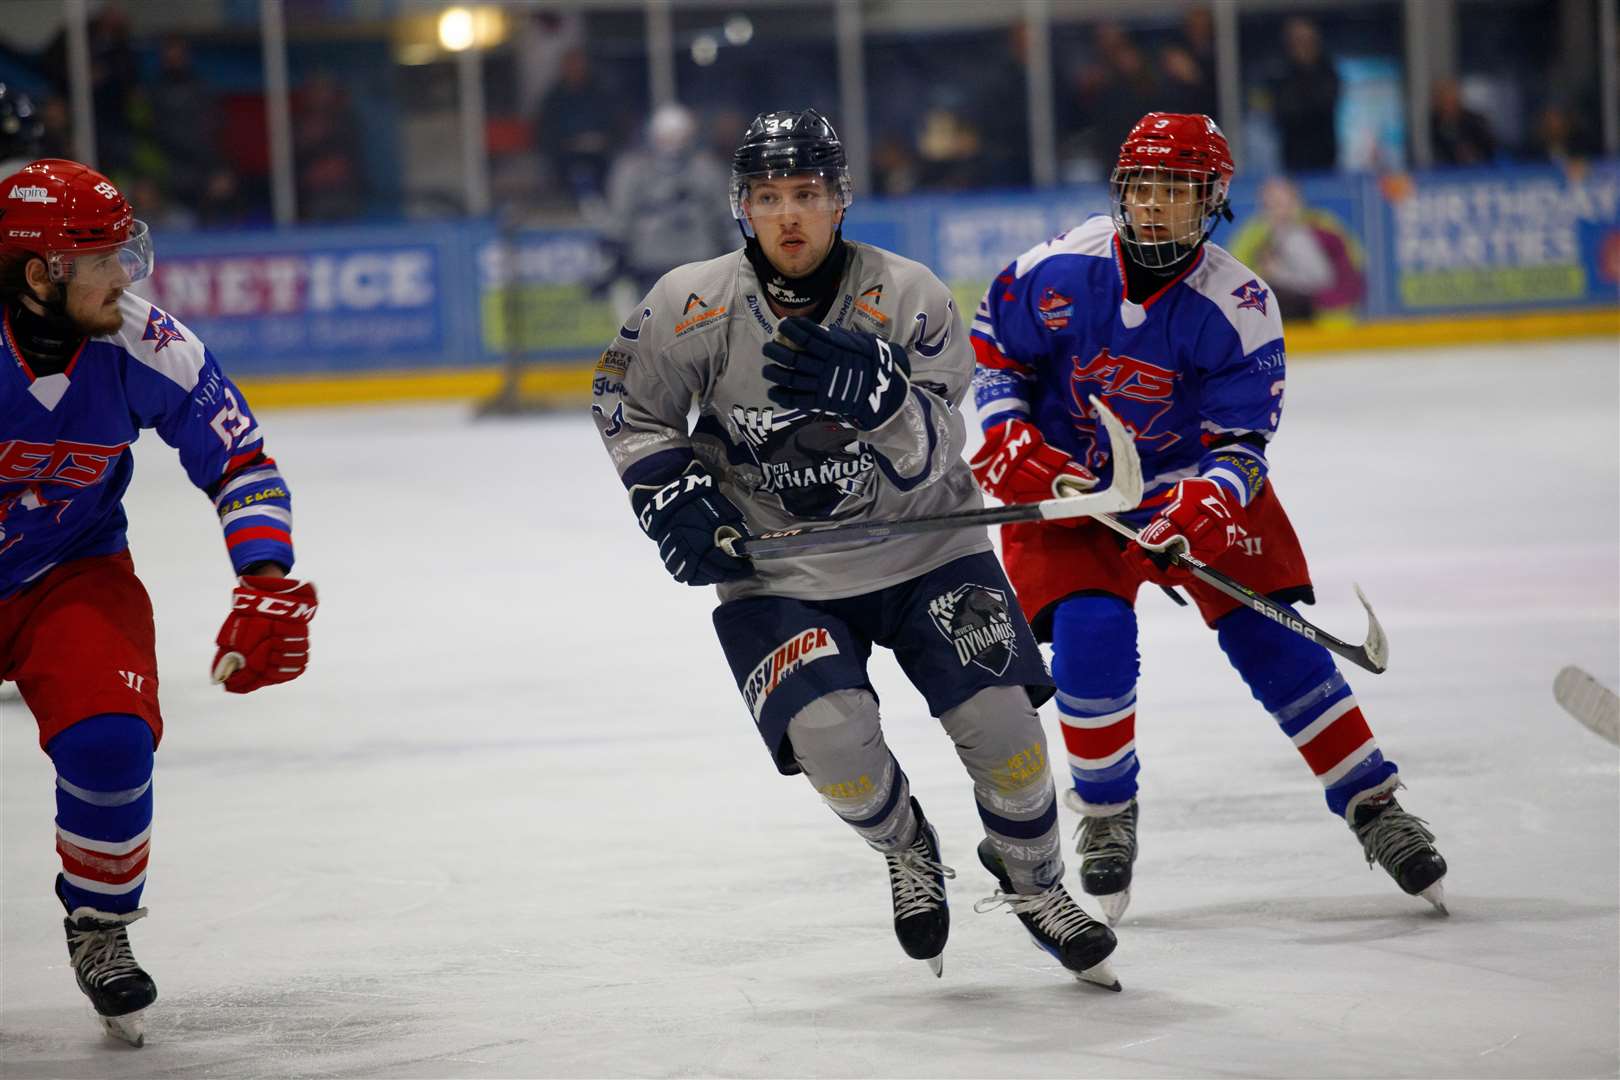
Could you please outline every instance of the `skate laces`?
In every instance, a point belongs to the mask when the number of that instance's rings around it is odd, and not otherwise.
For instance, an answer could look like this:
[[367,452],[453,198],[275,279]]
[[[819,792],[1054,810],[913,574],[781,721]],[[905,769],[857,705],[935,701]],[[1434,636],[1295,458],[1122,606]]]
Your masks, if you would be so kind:
[[956,870],[929,857],[926,835],[919,831],[918,839],[908,848],[896,855],[885,855],[890,876],[895,908],[894,917],[900,919],[933,911],[945,898],[943,878],[955,878]]
[[148,915],[147,909],[142,908],[110,919],[97,917],[93,926],[80,928],[76,920],[67,934],[71,965],[89,982],[103,984],[119,976],[134,974],[141,970],[133,955],[128,942],[127,925]]
[[1129,860],[1133,857],[1136,836],[1135,823],[1128,809],[1106,817],[1083,817],[1075,830],[1076,852],[1087,860],[1113,857]]
[[1369,868],[1376,862],[1394,877],[1398,874],[1398,869],[1410,856],[1432,850],[1435,836],[1426,826],[1426,822],[1407,812],[1397,804],[1391,806],[1356,831],[1363,845]]
[[1030,922],[1049,938],[1059,945],[1094,921],[1072,899],[1060,883],[1041,893],[1028,895],[1007,893],[999,889],[990,896],[975,903],[974,910],[979,913],[989,912],[1005,904],[1011,911]]

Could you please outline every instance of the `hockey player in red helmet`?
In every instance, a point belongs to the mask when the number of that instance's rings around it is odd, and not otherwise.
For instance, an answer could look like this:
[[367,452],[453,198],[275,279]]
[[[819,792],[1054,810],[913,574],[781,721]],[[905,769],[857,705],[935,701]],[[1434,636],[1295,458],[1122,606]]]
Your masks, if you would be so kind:
[[108,178],[77,162],[45,158],[0,180],[0,679],[15,682],[39,729],[39,742],[56,767],[58,873],[54,891],[64,907],[68,951],[77,981],[110,1033],[140,1046],[144,1038],[144,1011],[156,998],[155,983],[133,958],[126,928],[147,913],[141,906],[153,820],[152,768],[163,727],[158,701],[152,606],[128,551],[122,500],[134,467],[129,447],[145,428],[176,448],[189,478],[213,500],[237,583],[218,641],[211,677],[236,694],[292,679],[306,669],[309,623],[317,607],[313,585],[292,579],[291,498],[248,404],[189,327],[132,291],[153,269],[148,228]]
[[[1039,638],[1053,642],[1060,717],[1073,784],[1066,801],[1082,815],[1078,848],[1083,886],[1116,922],[1128,904],[1137,845],[1138,798],[1135,732],[1138,671],[1136,598],[1143,583],[1185,587],[1241,677],[1323,785],[1328,806],[1406,893],[1424,896],[1443,912],[1444,863],[1425,824],[1394,799],[1401,777],[1376,742],[1351,689],[1326,650],[1171,567],[1166,552],[1186,553],[1284,604],[1314,601],[1306,559],[1269,476],[1268,449],[1282,412],[1285,360],[1281,313],[1267,283],[1209,238],[1224,216],[1234,165],[1225,137],[1208,116],[1150,112],[1127,135],[1110,181],[1111,215],[1098,215],[1017,258],[991,284],[974,320],[975,393],[986,442],[971,464],[982,487],[1006,502],[1033,501],[1088,488],[1110,471],[1111,447],[1085,402],[1095,393],[1131,428],[1142,465],[1146,496],[1124,520],[1142,531],[1133,544],[1096,522],[1004,526],[1003,553],[1009,577]],[[1211,776],[1217,786],[1242,786],[1246,776]]]

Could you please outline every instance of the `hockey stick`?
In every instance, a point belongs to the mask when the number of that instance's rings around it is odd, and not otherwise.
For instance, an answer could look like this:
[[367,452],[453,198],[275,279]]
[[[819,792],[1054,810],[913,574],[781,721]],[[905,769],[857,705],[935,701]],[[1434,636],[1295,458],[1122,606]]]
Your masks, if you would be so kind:
[[1555,678],[1554,687],[1555,700],[1572,716],[1589,729],[1613,743],[1620,744],[1620,698],[1581,668],[1571,665],[1560,670]]
[[[1368,615],[1368,632],[1364,645],[1352,645],[1329,634],[1280,604],[1238,582],[1190,555],[1166,553],[1172,564],[1188,570],[1193,576],[1265,617],[1375,674],[1385,672],[1388,662],[1388,642],[1382,627],[1359,586],[1354,586],[1357,597]],[[1132,542],[1137,540],[1139,531],[1107,514],[1096,515],[1096,520]]]
[[721,530],[720,547],[733,556],[761,559],[788,557],[829,547],[885,539],[894,536],[1016,522],[1055,520],[1120,512],[1134,508],[1142,497],[1141,465],[1131,437],[1123,425],[1096,397],[1090,399],[1114,449],[1114,470],[1108,489],[1046,500],[919,517],[808,526],[742,537],[729,530]]

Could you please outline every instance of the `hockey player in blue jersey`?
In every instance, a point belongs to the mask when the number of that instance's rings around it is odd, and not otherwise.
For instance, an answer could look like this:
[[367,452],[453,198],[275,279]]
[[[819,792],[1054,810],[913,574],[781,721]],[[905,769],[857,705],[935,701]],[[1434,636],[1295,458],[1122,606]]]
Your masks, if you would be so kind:
[[1314,601],[1305,557],[1268,475],[1267,448],[1281,415],[1285,373],[1282,322],[1268,286],[1209,237],[1226,208],[1233,166],[1226,139],[1204,115],[1149,113],[1132,129],[1111,178],[1112,217],[1099,215],[1020,256],[992,282],[974,320],[975,392],[986,441],[971,464],[982,487],[1006,502],[1033,501],[1088,488],[1109,471],[1110,446],[1086,403],[1096,393],[1132,432],[1142,463],[1147,496],[1126,521],[1143,529],[1133,545],[1096,522],[1004,526],[1005,567],[1037,635],[1054,645],[1053,671],[1073,786],[1066,799],[1082,815],[1078,847],[1084,891],[1100,898],[1112,923],[1126,910],[1137,848],[1137,762],[1134,734],[1139,666],[1134,598],[1143,582],[1185,587],[1239,674],[1324,786],[1328,807],[1354,830],[1370,866],[1376,860],[1408,894],[1423,895],[1442,911],[1445,865],[1428,828],[1396,802],[1397,765],[1384,757],[1330,653],[1170,566],[1164,552],[1187,553],[1281,603]]
[[122,499],[134,469],[130,446],[149,427],[177,450],[190,479],[214,501],[237,582],[212,667],[213,680],[236,694],[292,679],[306,668],[314,586],[292,579],[290,495],[246,402],[190,328],[128,290],[152,271],[148,228],[107,178],[77,162],[46,158],[0,180],[0,677],[16,683],[39,728],[39,742],[56,767],[57,840],[62,867],[55,884],[76,979],[110,1033],[140,1046],[146,1009],[156,998],[155,983],[133,958],[126,927],[147,913],[138,905],[146,876],[153,812],[153,755],[162,735],[152,606],[128,552]]

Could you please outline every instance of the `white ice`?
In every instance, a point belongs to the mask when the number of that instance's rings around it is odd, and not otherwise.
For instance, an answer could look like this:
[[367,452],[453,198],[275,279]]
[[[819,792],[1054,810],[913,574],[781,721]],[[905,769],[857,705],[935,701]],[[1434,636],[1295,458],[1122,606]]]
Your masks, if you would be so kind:
[[134,947],[162,990],[139,1052],[107,1041],[72,981],[52,886],[53,773],[21,705],[4,704],[1,1073],[6,1077],[1033,1076],[1614,1077],[1620,1069],[1620,784],[1616,750],[1558,711],[1550,683],[1565,663],[1620,684],[1620,351],[1611,339],[1297,361],[1275,458],[1275,479],[1307,545],[1321,602],[1309,615],[1336,635],[1360,641],[1359,581],[1378,610],[1393,645],[1388,674],[1348,673],[1384,750],[1402,765],[1405,805],[1432,823],[1449,863],[1449,920],[1401,893],[1324,808],[1319,787],[1191,614],[1143,594],[1142,856],[1114,962],[1123,994],[1082,987],[1031,946],[1010,914],[972,912],[992,884],[972,858],[979,828],[967,780],[946,738],[885,654],[873,667],[890,738],[958,871],[943,980],[903,956],[892,937],[884,868],[798,779],[776,775],[735,693],[708,622],[712,593],[673,585],[638,530],[585,415],[479,423],[457,406],[268,413],[269,446],[295,487],[300,572],[321,588],[312,669],[296,684],[228,697],[205,678],[231,581],[209,508],[156,437],[142,439],[130,510],[136,563],[156,600],[166,735],[158,756],[153,861]]

